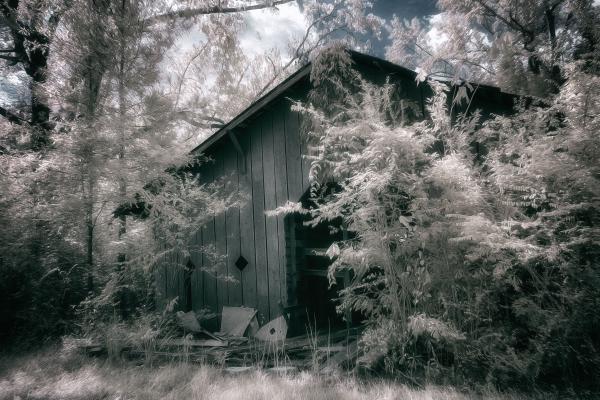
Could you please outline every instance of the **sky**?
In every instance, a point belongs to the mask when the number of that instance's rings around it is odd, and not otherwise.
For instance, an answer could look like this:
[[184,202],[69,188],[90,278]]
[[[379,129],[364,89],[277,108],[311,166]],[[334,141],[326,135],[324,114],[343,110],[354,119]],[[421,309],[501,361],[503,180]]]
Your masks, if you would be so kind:
[[[277,11],[269,10],[253,10],[245,13],[246,27],[240,38],[241,44],[247,54],[256,55],[261,54],[270,49],[277,48],[285,53],[290,38],[300,37],[306,32],[307,22],[297,2],[292,2],[277,7]],[[436,0],[375,0],[372,12],[376,15],[390,21],[394,14],[410,20],[414,17],[425,17],[436,13]],[[201,41],[202,35],[192,30],[188,34],[183,35],[176,47],[180,50],[187,50]],[[383,41],[372,40],[374,55],[384,56],[384,48],[387,44],[387,37],[384,32]]]
[[[286,53],[289,38],[296,38],[301,36],[306,32],[307,23],[297,3],[293,2],[278,7],[278,11],[266,10],[259,10],[246,12],[246,28],[240,38],[243,49],[250,55],[261,54],[265,51],[274,48],[280,49],[282,54]],[[395,13],[403,18],[410,19],[416,16],[424,17],[436,13],[436,0],[374,0],[373,13],[389,21]],[[0,79],[0,105],[7,105],[26,98],[27,94],[22,92],[22,85],[14,74],[1,74]],[[193,30],[182,36],[176,47],[179,51],[184,52],[202,41],[202,34]],[[373,55],[383,56],[384,48],[387,43],[384,33],[384,40],[378,42],[372,39],[373,47]]]
[[[247,27],[241,38],[242,47],[250,54],[259,54],[268,49],[275,47],[285,51],[289,37],[297,37],[305,33],[307,23],[297,3],[293,2],[278,7],[279,11],[275,12],[268,10],[260,10],[248,12],[246,17]],[[390,21],[394,13],[402,18],[411,19],[415,17],[425,17],[436,13],[436,0],[376,0],[372,11],[376,15]],[[380,42],[373,40],[373,54],[383,56],[385,47],[388,39],[384,33],[384,39]]]

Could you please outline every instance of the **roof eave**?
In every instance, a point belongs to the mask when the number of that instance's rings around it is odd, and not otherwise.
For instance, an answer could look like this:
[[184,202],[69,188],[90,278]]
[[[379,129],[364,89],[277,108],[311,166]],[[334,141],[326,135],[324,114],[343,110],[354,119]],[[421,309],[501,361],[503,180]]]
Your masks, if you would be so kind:
[[277,98],[304,78],[310,74],[312,64],[308,63],[290,76],[266,94],[254,102],[243,111],[197,146],[190,152],[193,154],[201,153],[217,142],[229,132],[251,117],[261,109]]

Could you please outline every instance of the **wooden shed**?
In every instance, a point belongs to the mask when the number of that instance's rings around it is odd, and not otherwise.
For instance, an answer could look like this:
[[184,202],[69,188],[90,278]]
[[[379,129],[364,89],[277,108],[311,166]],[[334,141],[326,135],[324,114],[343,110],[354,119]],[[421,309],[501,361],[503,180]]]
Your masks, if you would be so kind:
[[[215,162],[203,164],[198,171],[204,183],[222,176],[231,176],[234,184],[249,195],[249,200],[243,207],[230,209],[222,214],[213,216],[205,226],[200,227],[192,240],[201,245],[213,245],[217,251],[225,256],[221,272],[235,278],[235,282],[217,279],[211,274],[202,271],[211,261],[200,254],[193,254],[187,259],[174,254],[159,271],[157,282],[158,297],[164,301],[179,296],[179,307],[197,310],[206,308],[218,313],[224,305],[255,307],[262,323],[281,315],[282,308],[300,304],[318,321],[333,323],[334,305],[329,301],[335,294],[336,288],[328,288],[326,275],[327,263],[324,251],[337,237],[330,236],[327,229],[309,229],[302,225],[300,217],[266,216],[264,210],[272,210],[287,203],[300,201],[309,188],[309,162],[301,156],[307,152],[300,133],[300,114],[291,110],[291,100],[304,99],[311,88],[310,75],[312,65],[308,63],[241,113],[195,148],[193,152],[210,156]],[[425,115],[426,101],[432,91],[424,84],[417,84],[415,72],[378,58],[351,51],[355,67],[366,79],[381,85],[389,78],[391,82],[399,84],[399,99],[408,99],[419,106],[421,115]],[[512,108],[515,97],[490,86],[479,86],[470,107],[488,113],[503,113]],[[338,289],[349,277],[340,275]],[[189,272],[182,268],[172,268],[173,264],[188,266]]]

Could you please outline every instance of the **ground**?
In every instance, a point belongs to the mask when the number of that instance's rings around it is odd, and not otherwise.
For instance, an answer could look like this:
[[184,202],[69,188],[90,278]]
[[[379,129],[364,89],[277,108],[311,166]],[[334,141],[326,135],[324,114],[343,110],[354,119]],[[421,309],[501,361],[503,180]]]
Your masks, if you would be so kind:
[[51,399],[89,400],[96,399],[179,399],[237,399],[252,400],[256,399],[367,400],[383,399],[390,400],[423,400],[428,399],[459,400],[478,399],[517,400],[550,399],[554,396],[540,395],[523,396],[516,394],[502,394],[485,390],[481,393],[466,393],[450,387],[428,386],[421,388],[411,388],[401,384],[379,381],[363,382],[347,374],[335,377],[318,377],[309,373],[299,373],[280,376],[257,370],[233,376],[214,367],[176,362],[151,366],[139,366],[134,363],[112,362],[101,359],[95,359],[63,351],[57,347],[25,355],[0,357],[0,400]]

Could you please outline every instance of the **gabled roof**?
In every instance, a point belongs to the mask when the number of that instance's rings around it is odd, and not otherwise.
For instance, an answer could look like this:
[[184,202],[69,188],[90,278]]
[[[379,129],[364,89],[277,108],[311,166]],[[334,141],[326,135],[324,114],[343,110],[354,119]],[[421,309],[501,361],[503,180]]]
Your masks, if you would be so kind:
[[[258,99],[243,111],[226,124],[211,135],[191,151],[191,153],[201,153],[216,143],[230,131],[234,129],[254,115],[270,103],[286,92],[299,82],[309,77],[311,72],[312,63],[308,63],[295,72],[270,91]],[[369,55],[350,50],[348,50],[354,62],[361,64],[368,63],[377,64],[387,70],[395,71],[412,78],[416,78],[416,72],[385,60]]]
[[[308,63],[295,72],[274,88],[254,102],[243,111],[226,124],[211,135],[191,151],[192,154],[203,152],[216,143],[228,133],[249,119],[270,103],[274,101],[304,79],[308,79],[311,73],[312,63]],[[409,69],[380,58],[351,50],[347,50],[355,64],[369,65],[373,65],[390,73],[402,75],[410,79],[417,79],[417,73]],[[477,84],[478,87],[494,91],[501,92],[499,88],[483,84]]]
[[232,130],[252,116],[272,101],[278,97],[304,78],[310,75],[311,68],[311,64],[309,63],[298,70],[287,78],[281,83],[253,103],[243,111],[222,127],[211,135],[191,151],[191,153],[198,153],[202,152],[211,146],[227,134],[227,132]]

